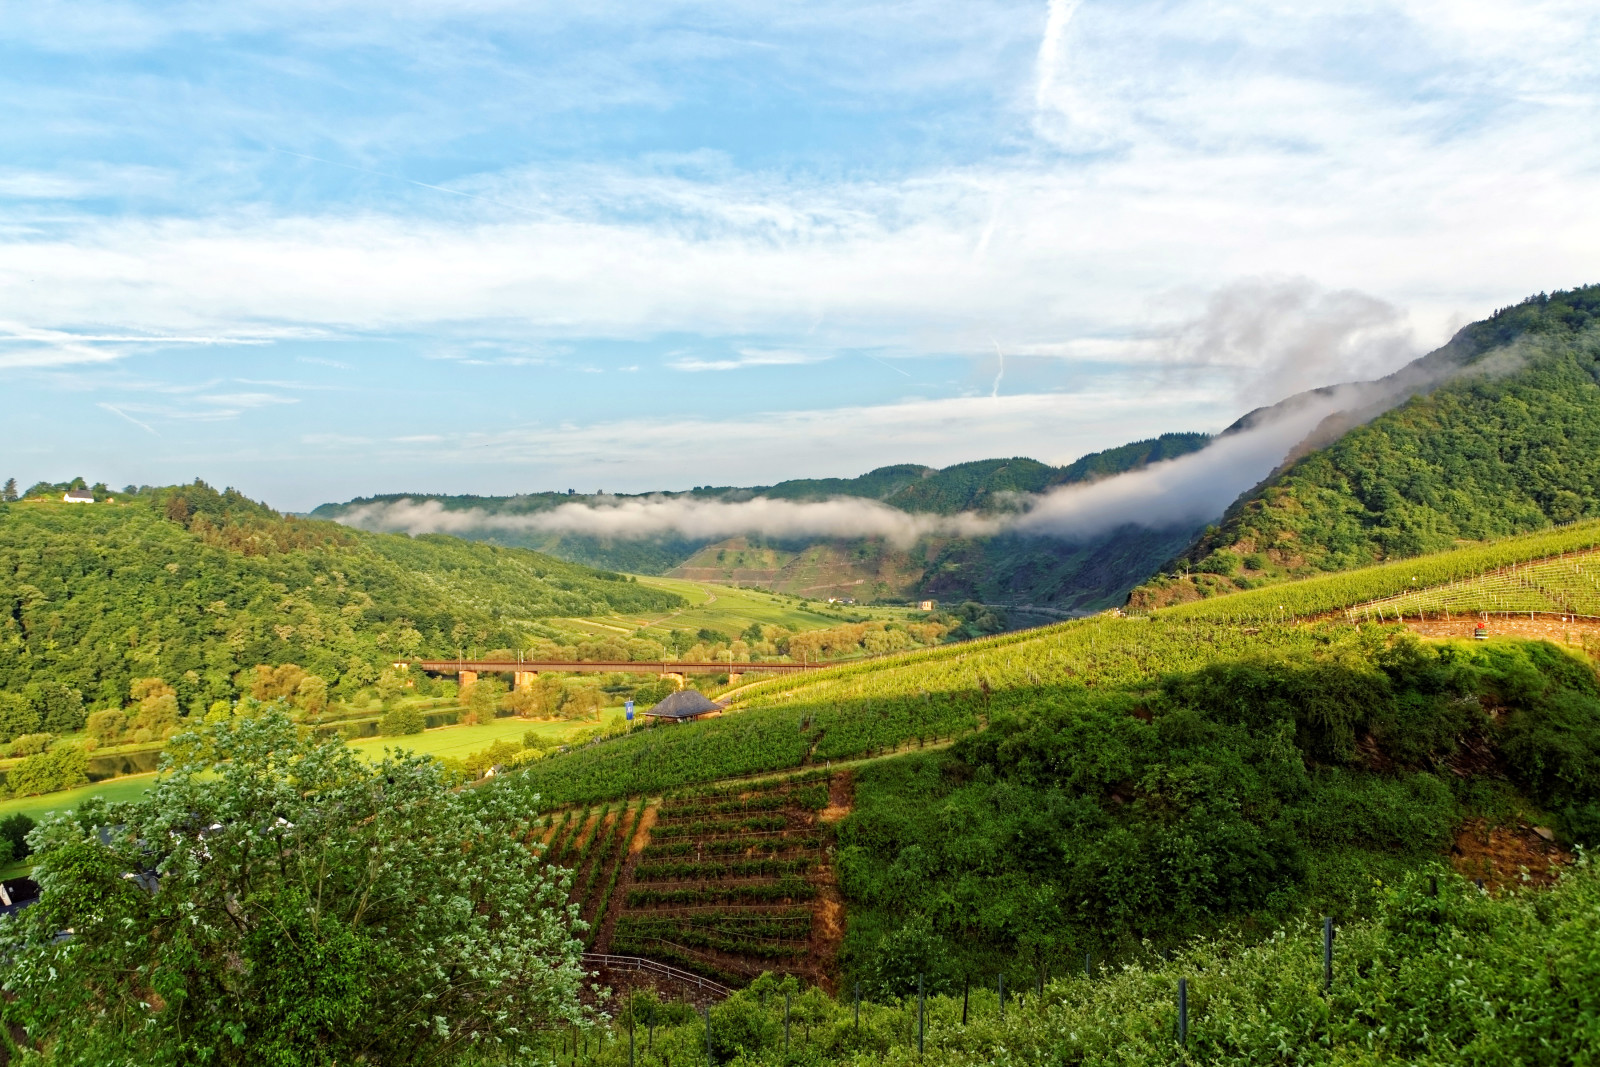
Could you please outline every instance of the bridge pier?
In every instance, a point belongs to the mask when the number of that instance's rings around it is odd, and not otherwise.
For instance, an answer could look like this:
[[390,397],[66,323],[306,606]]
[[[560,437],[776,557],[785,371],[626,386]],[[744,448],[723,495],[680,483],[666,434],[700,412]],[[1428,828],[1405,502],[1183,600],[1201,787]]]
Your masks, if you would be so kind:
[[686,684],[686,678],[685,674],[672,672],[666,672],[658,676],[662,679],[669,679],[673,680],[678,690],[682,690]]
[[734,671],[730,671],[728,676],[729,684],[732,685],[738,685],[742,678],[742,672]]
[[538,671],[514,671],[513,675],[514,683],[513,688],[517,691],[526,691],[532,689],[538,676]]
[[476,685],[478,678],[478,671],[461,670],[457,672],[458,688],[458,699],[464,704],[469,696],[472,688]]

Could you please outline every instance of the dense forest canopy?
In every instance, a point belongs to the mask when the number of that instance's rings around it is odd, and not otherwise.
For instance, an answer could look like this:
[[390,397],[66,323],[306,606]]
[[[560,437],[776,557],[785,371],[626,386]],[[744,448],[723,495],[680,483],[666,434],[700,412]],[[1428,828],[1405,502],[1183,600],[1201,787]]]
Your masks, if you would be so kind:
[[397,658],[519,647],[545,618],[615,612],[668,612],[685,603],[678,595],[529,551],[432,536],[416,538],[352,530],[327,522],[286,517],[229,489],[220,493],[199,481],[190,485],[108,493],[93,505],[61,503],[57,486],[37,487],[20,502],[0,504],[0,691],[18,693],[54,686],[77,691],[89,707],[118,707],[128,700],[134,679],[157,678],[172,687],[185,713],[237,695],[238,672],[262,664],[295,663],[332,684],[358,688],[372,682],[380,665]]
[[1451,343],[1428,359],[1452,360],[1464,368],[1454,379],[1305,456],[1240,503],[1167,568],[1168,575],[1134,592],[1134,603],[1149,606],[1447,549],[1462,541],[1491,539],[1600,515],[1600,285],[1535,297],[1463,329]]

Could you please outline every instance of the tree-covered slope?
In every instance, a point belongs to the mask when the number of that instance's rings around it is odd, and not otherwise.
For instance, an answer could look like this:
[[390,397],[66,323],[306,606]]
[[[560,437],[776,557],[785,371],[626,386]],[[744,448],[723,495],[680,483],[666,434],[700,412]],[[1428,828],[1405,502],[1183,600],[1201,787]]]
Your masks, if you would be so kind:
[[377,665],[400,656],[455,656],[459,649],[517,647],[541,618],[613,612],[669,611],[685,603],[678,595],[528,551],[431,536],[418,538],[354,531],[332,523],[286,518],[239,495],[198,484],[135,493],[88,506],[37,498],[0,506],[0,691],[19,691],[33,683],[66,683],[93,706],[121,706],[135,678],[160,677],[176,689],[183,710],[236,695],[234,675],[258,664],[296,663],[335,685],[347,679],[356,689],[372,680]]
[[1301,458],[1236,505],[1168,568],[1170,574],[1134,591],[1135,606],[1150,607],[1320,572],[1340,570],[1449,548],[1456,543],[1500,537],[1600,515],[1600,285],[1531,299],[1466,328],[1429,360],[1459,368],[1450,381]]
[[[948,602],[970,600],[1078,611],[1098,610],[1120,601],[1132,585],[1146,577],[1193,538],[1193,528],[1153,532],[1128,528],[1084,541],[1047,537],[929,538],[905,550],[875,539],[776,540],[757,536],[696,540],[676,535],[607,539],[486,524],[484,528],[459,530],[461,537],[527,547],[592,566],[713,581],[749,583],[813,597],[844,596],[862,599],[933,597]],[[1059,467],[1022,457],[967,462],[940,469],[910,464],[886,466],[855,478],[795,479],[767,486],[699,487],[687,492],[645,495],[739,502],[759,496],[800,502],[852,496],[876,500],[908,512],[948,514],[1003,506],[1010,495],[1039,493],[1057,486],[1096,480],[1197,451],[1211,440],[1203,433],[1171,433],[1090,454]],[[424,494],[390,494],[319,506],[312,516],[350,522],[371,506],[431,500],[449,512],[479,511],[486,516],[534,515],[570,503],[605,504],[618,498],[562,493],[537,493],[506,497]]]

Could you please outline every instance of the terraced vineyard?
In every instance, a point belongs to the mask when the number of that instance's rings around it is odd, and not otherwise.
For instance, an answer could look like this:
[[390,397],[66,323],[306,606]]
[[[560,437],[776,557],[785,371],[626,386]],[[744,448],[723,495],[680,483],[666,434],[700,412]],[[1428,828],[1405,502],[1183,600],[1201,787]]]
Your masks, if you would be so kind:
[[547,862],[573,870],[573,883],[568,902],[579,905],[581,918],[588,926],[584,944],[592,947],[613,903],[615,890],[629,859],[629,846],[645,814],[646,802],[642,800],[633,803],[623,802],[570,810],[556,816],[545,839]]
[[[1476,580],[1505,574],[1536,562],[1593,554],[1600,548],[1600,521],[1592,520],[1444,552],[1183,603],[1156,610],[1152,617],[1176,620],[1258,623],[1285,621],[1339,611],[1355,606],[1409,596],[1415,591],[1453,585],[1466,589]],[[1587,598],[1586,603],[1594,604],[1598,598],[1592,588],[1562,578],[1560,587]],[[1562,610],[1559,599],[1524,607],[1521,600],[1512,610]],[[1511,587],[1488,585],[1477,591],[1489,597],[1509,595]],[[1597,572],[1591,559],[1589,575]],[[1575,606],[1570,610],[1590,614]]]
[[1482,613],[1532,612],[1577,616],[1600,617],[1600,552],[1592,550],[1515,564],[1471,579],[1410,591],[1344,609],[1351,620],[1382,620],[1408,617],[1466,615]]
[[646,728],[540,760],[496,780],[494,788],[513,788],[539,795],[545,804],[570,805],[672,791],[703,782],[754,773],[787,771],[925,746],[981,728],[992,714],[1031,705],[1051,692],[1136,683],[1170,672],[1193,669],[1215,658],[1307,646],[1311,640],[1292,626],[1262,626],[1255,634],[1206,622],[1171,622],[1099,617],[1044,628],[826,669],[805,675],[762,682],[744,689],[727,715],[694,723]]
[[848,787],[843,776],[814,773],[745,786],[716,787],[670,797],[651,813],[643,846],[621,869],[624,874],[613,903],[614,918],[606,925],[603,907],[596,910],[599,951],[639,956],[687,969],[729,984],[742,984],[766,971],[800,974],[818,981],[830,962],[840,930],[830,865],[831,824],[823,819],[832,788]]

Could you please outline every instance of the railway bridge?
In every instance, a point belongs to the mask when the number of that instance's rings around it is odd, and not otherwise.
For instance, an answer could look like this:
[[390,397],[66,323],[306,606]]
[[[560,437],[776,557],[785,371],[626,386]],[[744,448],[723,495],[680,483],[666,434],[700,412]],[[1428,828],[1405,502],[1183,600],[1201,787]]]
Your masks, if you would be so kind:
[[821,663],[775,663],[648,661],[584,662],[520,660],[425,660],[396,662],[393,666],[403,669],[415,666],[430,673],[456,675],[460,684],[465,687],[473,686],[481,673],[500,673],[513,675],[515,689],[529,688],[540,672],[628,673],[649,674],[673,680],[682,688],[688,674],[727,673],[732,684],[748,673],[790,674],[820,669]]

